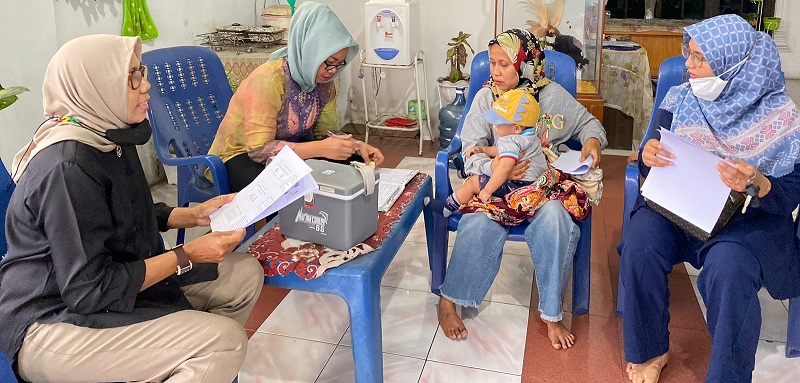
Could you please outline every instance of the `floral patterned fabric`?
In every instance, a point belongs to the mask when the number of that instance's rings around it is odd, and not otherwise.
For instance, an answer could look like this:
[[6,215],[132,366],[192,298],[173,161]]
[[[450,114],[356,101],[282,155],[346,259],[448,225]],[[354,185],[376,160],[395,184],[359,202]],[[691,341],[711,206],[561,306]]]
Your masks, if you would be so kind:
[[383,241],[391,231],[394,224],[413,199],[426,178],[428,174],[420,173],[409,181],[402,194],[388,212],[379,212],[378,217],[377,232],[363,242],[346,251],[341,251],[329,248],[316,244],[288,238],[281,234],[279,225],[270,228],[250,245],[246,252],[260,260],[267,276],[286,275],[295,273],[302,278],[308,280],[316,278],[322,275],[329,269],[345,263],[357,257],[379,249]]
[[645,133],[652,113],[654,101],[652,84],[650,78],[650,68],[646,50],[642,48],[632,51],[621,51],[609,49],[602,49],[602,69],[601,82],[602,95],[606,106],[617,109],[633,118],[633,135],[632,149],[638,148]]
[[488,203],[484,203],[477,196],[459,209],[463,214],[478,212],[486,214],[490,219],[506,226],[515,226],[534,216],[535,212],[549,200],[558,200],[573,218],[580,222],[585,220],[591,210],[590,202],[585,190],[568,175],[551,167],[530,185],[519,188],[507,194],[503,198],[495,197]]

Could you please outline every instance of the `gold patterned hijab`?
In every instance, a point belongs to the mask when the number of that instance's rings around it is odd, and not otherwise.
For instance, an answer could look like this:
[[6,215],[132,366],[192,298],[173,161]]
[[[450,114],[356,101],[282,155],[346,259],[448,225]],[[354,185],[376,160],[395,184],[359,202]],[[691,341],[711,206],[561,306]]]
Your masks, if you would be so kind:
[[[540,89],[552,81],[545,76],[544,68],[545,64],[545,55],[539,44],[537,39],[530,32],[520,29],[511,29],[502,33],[490,41],[488,45],[490,47],[496,44],[507,53],[519,77],[519,82],[516,88],[524,88],[538,100],[538,94]],[[491,89],[496,99],[505,92],[497,87],[494,83],[493,79],[490,78],[486,85]]]
[[76,38],[63,45],[50,60],[45,74],[43,88],[43,106],[47,119],[35,132],[31,143],[17,153],[14,158],[12,167],[14,180],[18,182],[29,162],[37,153],[51,145],[62,141],[73,140],[89,145],[103,152],[113,151],[117,146],[103,135],[109,129],[121,129],[129,127],[127,121],[128,74],[132,56],[141,59],[141,41],[139,37],[125,37],[110,35],[89,35]]

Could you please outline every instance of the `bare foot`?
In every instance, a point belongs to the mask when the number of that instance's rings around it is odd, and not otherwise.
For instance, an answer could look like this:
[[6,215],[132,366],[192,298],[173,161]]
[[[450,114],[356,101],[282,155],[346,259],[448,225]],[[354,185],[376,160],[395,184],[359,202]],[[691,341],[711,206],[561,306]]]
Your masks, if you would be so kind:
[[456,340],[461,339],[466,339],[468,333],[461,319],[458,315],[455,304],[444,297],[440,297],[439,304],[438,320],[443,331],[448,338]]
[[663,354],[663,355],[653,358],[642,364],[638,364],[628,363],[626,370],[629,378],[633,383],[657,383],[659,379],[662,370],[668,361],[668,353]]
[[552,322],[542,319],[542,321],[548,326],[548,337],[550,340],[553,348],[557,350],[562,349],[567,349],[573,346],[575,341],[575,336],[563,325],[562,321],[556,322]]

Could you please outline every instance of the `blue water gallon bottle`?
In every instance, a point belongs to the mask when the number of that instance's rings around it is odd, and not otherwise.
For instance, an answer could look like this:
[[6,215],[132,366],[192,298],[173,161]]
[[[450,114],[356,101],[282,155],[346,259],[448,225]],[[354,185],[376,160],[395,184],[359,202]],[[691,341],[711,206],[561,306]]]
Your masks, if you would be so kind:
[[449,104],[441,108],[438,114],[439,122],[439,150],[446,150],[453,138],[457,130],[466,103],[466,99],[464,93],[465,88],[457,86],[454,100]]

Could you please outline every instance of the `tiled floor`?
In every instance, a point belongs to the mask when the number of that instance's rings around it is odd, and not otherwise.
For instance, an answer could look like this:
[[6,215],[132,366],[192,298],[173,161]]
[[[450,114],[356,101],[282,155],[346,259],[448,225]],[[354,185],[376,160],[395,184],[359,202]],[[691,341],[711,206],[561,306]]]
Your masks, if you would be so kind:
[[[421,217],[381,281],[381,291],[385,382],[626,382],[620,318],[614,315],[618,258],[615,248],[620,236],[625,156],[606,155],[603,159],[605,174],[605,192],[601,204],[594,210],[593,229],[590,314],[573,318],[565,311],[565,321],[578,339],[575,347],[566,351],[553,351],[546,337],[546,326],[536,317],[537,291],[533,288],[533,265],[524,244],[507,243],[500,272],[482,306],[461,312],[471,333],[466,341],[451,341],[444,336],[437,324],[437,297],[428,291],[430,278]],[[353,365],[346,303],[334,296],[266,287],[246,329],[251,336],[247,357],[239,376],[239,382],[354,382]],[[679,265],[671,276],[671,359],[662,376],[662,382],[702,382],[708,361],[710,338],[703,318],[704,309],[696,289],[696,270]],[[764,321],[754,377],[754,382],[791,382],[800,377],[800,359],[784,359],[788,310],[785,302],[774,301],[763,290],[761,296]],[[398,166],[417,169],[432,174],[433,159],[413,156],[404,159]],[[153,189],[157,200],[175,201],[174,186],[162,185]],[[195,231],[188,234],[190,238],[203,232]]]

